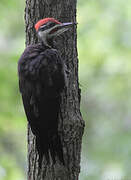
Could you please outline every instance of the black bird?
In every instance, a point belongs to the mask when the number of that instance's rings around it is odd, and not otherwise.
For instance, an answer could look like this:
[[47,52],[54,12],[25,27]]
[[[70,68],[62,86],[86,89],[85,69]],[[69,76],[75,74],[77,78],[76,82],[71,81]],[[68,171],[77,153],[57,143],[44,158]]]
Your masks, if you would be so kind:
[[19,87],[22,97],[24,107],[26,115],[32,131],[36,138],[36,146],[39,156],[39,164],[41,165],[43,157],[44,155],[48,163],[50,160],[50,154],[54,164],[56,161],[56,156],[64,165],[63,152],[62,145],[60,137],[58,133],[58,115],[60,111],[61,92],[63,91],[66,83],[64,63],[61,58],[57,50],[53,48],[53,39],[57,36],[68,30],[70,26],[74,24],[73,22],[67,23],[62,23],[58,21],[53,18],[47,18],[40,20],[36,23],[35,28],[37,33],[40,40],[40,43],[28,46],[23,53],[20,58],[18,64],[19,83]]

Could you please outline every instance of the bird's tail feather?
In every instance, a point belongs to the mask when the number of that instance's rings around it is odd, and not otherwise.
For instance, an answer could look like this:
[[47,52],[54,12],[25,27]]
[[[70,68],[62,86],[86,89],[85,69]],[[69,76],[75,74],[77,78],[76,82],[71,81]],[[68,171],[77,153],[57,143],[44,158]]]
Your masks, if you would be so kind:
[[39,156],[39,161],[38,159],[39,165],[41,168],[43,157],[44,155],[45,157],[45,158],[48,164],[49,162],[49,150],[48,152],[49,146],[48,139],[44,138],[43,140],[43,137],[39,136],[36,136],[36,148],[38,152]]
[[50,150],[51,157],[53,161],[54,164],[56,161],[56,156],[58,158],[60,162],[64,164],[63,151],[61,140],[59,135],[58,134],[57,132],[50,141],[50,146],[49,144],[50,148],[49,146]]
[[45,137],[47,138],[40,137],[42,136],[37,136],[36,139],[36,146],[39,156],[39,165],[41,168],[43,157],[45,157],[45,158],[48,164],[49,162],[50,164],[50,155],[53,162],[54,164],[56,161],[56,157],[58,158],[60,162],[64,165],[63,150],[61,140],[59,135],[57,134],[59,133],[57,133],[53,134],[53,135],[49,137],[48,135],[48,137],[44,136]]

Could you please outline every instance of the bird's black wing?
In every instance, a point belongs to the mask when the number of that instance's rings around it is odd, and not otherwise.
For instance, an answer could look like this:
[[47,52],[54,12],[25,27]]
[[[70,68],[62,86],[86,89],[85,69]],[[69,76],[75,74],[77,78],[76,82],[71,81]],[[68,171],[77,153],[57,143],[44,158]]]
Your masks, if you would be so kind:
[[22,98],[26,115],[29,123],[31,127],[33,133],[36,137],[36,146],[40,157],[42,158],[43,155],[45,155],[47,160],[49,159],[49,150],[53,160],[54,162],[56,155],[63,162],[63,156],[61,143],[60,138],[58,134],[58,116],[60,108],[60,95],[64,88],[65,84],[65,80],[64,67],[60,57],[59,56],[57,51],[53,49],[43,49],[43,47],[39,45],[33,45],[26,48],[20,59],[18,64],[19,82],[20,91],[22,95]]

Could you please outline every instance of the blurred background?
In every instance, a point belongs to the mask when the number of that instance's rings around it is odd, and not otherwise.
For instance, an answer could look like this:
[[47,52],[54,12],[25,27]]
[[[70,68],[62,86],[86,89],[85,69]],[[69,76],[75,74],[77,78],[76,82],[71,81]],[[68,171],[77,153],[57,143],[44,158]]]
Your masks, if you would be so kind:
[[[102,0],[81,0],[83,1],[78,0],[77,21],[78,19],[78,42],[79,64],[79,77],[82,90],[82,94],[81,109],[86,125],[83,141],[81,167],[80,180],[111,180],[115,179],[120,180],[124,178],[126,180],[131,178],[131,115],[130,111],[131,105],[131,98],[130,94],[131,88],[131,18],[131,4],[130,0],[112,0],[108,1]],[[0,32],[0,180],[25,180],[26,178],[26,124],[26,120],[18,89],[17,66],[17,62],[25,47],[24,22],[24,1],[12,0],[0,0],[0,21],[1,25]]]

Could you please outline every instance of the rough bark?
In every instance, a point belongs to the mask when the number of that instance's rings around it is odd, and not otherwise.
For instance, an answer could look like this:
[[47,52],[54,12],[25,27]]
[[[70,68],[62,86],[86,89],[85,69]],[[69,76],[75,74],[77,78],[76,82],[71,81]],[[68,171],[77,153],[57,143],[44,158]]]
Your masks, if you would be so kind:
[[[69,73],[67,78],[68,84],[67,90],[63,93],[62,97],[61,112],[59,118],[59,131],[63,145],[64,157],[65,162],[65,166],[64,166],[58,162],[54,165],[51,164],[47,165],[43,158],[43,162],[42,167],[43,168],[39,169],[38,164],[38,155],[36,151],[35,144],[35,138],[32,133],[29,126],[28,131],[28,180],[77,180],[80,172],[80,157],[81,151],[82,137],[84,129],[84,122],[81,115],[80,110],[80,91],[78,81],[78,70],[77,45],[76,27],[67,32],[59,38],[57,39],[56,44],[57,48],[61,55],[63,60],[67,66]],[[37,43],[37,39],[34,27],[34,24],[40,19],[47,17],[53,17],[57,19],[62,22],[76,22],[76,0],[63,0],[65,1],[57,0],[26,0],[25,16],[26,30],[26,45]]]

